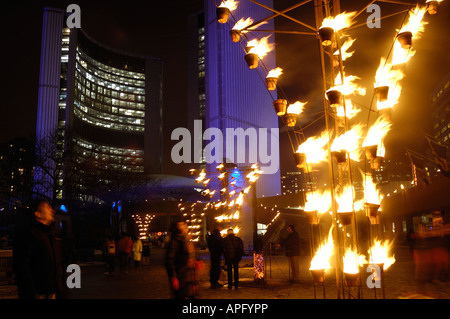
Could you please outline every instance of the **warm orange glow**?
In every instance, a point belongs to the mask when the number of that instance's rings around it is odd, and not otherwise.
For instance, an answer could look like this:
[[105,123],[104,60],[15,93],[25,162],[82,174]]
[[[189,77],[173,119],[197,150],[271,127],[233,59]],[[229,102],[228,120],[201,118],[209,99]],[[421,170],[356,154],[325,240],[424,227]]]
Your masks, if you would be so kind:
[[356,12],[348,12],[350,13],[345,12],[341,13],[334,17],[328,17],[324,19],[321,27],[328,27],[333,28],[335,32],[336,31],[341,30],[350,26],[354,23],[354,21],[352,21],[353,16],[358,12],[354,11]]
[[360,123],[354,125],[350,130],[343,134],[335,138],[332,144],[331,149],[333,151],[340,151],[345,150],[350,153],[350,158],[357,161],[360,160],[361,152],[359,148],[360,144],[360,140],[362,139],[363,125]]
[[[353,55],[355,51],[349,52],[347,52],[356,40],[349,37],[342,45],[341,48],[341,55],[342,61],[344,61],[348,58],[349,58]],[[334,52],[334,55],[337,56],[339,55],[339,50],[338,50]]]
[[232,30],[239,30],[239,31],[243,29],[252,24],[254,20],[250,17],[246,19],[242,18],[237,22],[236,23],[232,28]]
[[329,190],[325,190],[323,193],[317,192],[319,191],[308,193],[306,196],[306,201],[304,209],[304,211],[310,212],[313,211],[318,211],[318,213],[325,213],[329,211],[331,207],[331,194]]
[[338,194],[336,196],[336,201],[338,205],[338,213],[351,212],[352,212],[354,208],[353,205],[354,195],[353,188],[350,186],[345,186],[342,191]]
[[342,105],[337,106],[336,109],[336,113],[338,117],[346,117],[349,119],[350,119],[357,115],[361,110],[354,107],[353,104],[350,99],[346,99],[345,102],[345,112],[344,110],[344,106]]
[[283,69],[279,67],[278,67],[274,69],[273,69],[268,72],[267,78],[277,78],[283,73]]
[[391,130],[392,124],[391,122],[387,120],[382,116],[379,116],[375,122],[369,129],[363,144],[363,147],[374,145],[378,145],[382,144],[384,139],[389,131]]
[[232,11],[236,9],[239,2],[240,1],[230,0],[225,0],[218,6],[221,7],[225,7]]
[[250,40],[246,47],[251,47],[251,48],[248,52],[248,53],[252,53],[257,55],[261,59],[267,55],[267,53],[271,52],[274,48],[274,44],[268,42],[268,39],[271,35],[264,37],[259,40],[255,39],[251,41]]
[[363,177],[365,203],[376,204],[380,205],[380,195],[379,191],[376,186],[376,185],[373,181],[372,175],[361,172]]
[[423,18],[426,12],[426,7],[424,6],[425,7],[416,6],[416,8],[415,9],[410,11],[409,15],[409,19],[407,23],[403,26],[399,32],[399,33],[408,31],[412,33],[413,39],[419,39],[424,31],[424,29],[425,25],[429,23],[425,21],[424,23]]
[[[409,19],[407,23],[399,30],[397,30],[399,34],[406,32],[411,32],[413,40],[419,39],[424,31],[424,28],[427,22],[422,21],[426,10],[426,6],[421,8],[418,5],[415,9],[410,11],[409,15]],[[414,56],[415,52],[412,48],[402,48],[401,44],[397,41],[395,41],[394,44],[392,61],[392,65],[402,64],[408,62],[412,56]]]
[[366,89],[356,84],[355,81],[359,80],[360,78],[356,76],[352,75],[346,76],[344,73],[344,81],[342,82],[341,74],[339,72],[335,79],[334,86],[329,89],[330,90],[335,90],[339,91],[344,95],[353,95],[357,94],[363,96],[366,94]]
[[306,103],[308,102],[303,103],[303,102],[298,101],[293,104],[290,104],[287,109],[287,113],[297,114],[297,115],[303,112],[304,108],[304,105],[308,104]]
[[333,241],[332,232],[333,226],[332,226],[329,231],[328,237],[326,241],[320,245],[320,246],[312,260],[311,263],[309,270],[315,270],[322,269],[326,270],[330,268],[331,268],[330,261],[332,254],[333,256],[334,245]]
[[316,136],[310,137],[303,143],[297,148],[297,153],[302,153],[306,154],[306,163],[317,163],[327,161],[327,157],[328,153],[325,147],[328,141],[328,133],[325,131],[323,131],[320,136]]
[[390,256],[390,253],[392,249],[392,246],[393,242],[389,242],[387,239],[382,245],[381,241],[376,240],[374,244],[370,249],[370,263],[379,264],[383,264],[383,268],[384,270],[388,269],[391,265],[395,263],[396,260],[394,255]]
[[345,253],[343,261],[344,267],[343,269],[344,273],[352,274],[356,274],[359,273],[359,266],[363,265],[363,264],[367,263],[365,257],[365,256],[359,254],[355,251],[354,251],[349,248],[348,248]]

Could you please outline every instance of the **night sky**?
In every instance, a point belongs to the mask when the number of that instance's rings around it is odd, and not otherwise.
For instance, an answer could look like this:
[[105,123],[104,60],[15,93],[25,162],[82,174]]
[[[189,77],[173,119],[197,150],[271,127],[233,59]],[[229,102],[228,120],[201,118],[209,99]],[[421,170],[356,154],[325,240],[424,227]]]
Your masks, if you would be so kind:
[[[60,1],[9,2],[2,5],[2,87],[0,135],[0,143],[19,137],[33,137],[35,130],[42,19],[43,10],[47,5],[64,9],[71,3],[80,5],[82,28],[97,41],[107,46],[127,52],[158,57],[164,61],[164,132],[169,143],[165,150],[165,173],[178,173],[176,165],[170,163],[170,148],[175,142],[170,142],[170,132],[177,127],[186,127],[186,47],[186,17],[202,9],[204,0],[138,1],[73,1]],[[448,39],[450,15],[450,0],[445,0],[440,6],[438,14],[432,16],[425,14],[425,20],[429,22],[421,39],[413,43],[416,54],[407,65],[401,98],[394,115],[394,128],[386,142],[388,148],[400,150],[405,146],[421,146],[420,132],[429,128],[430,94],[450,70],[450,43]],[[313,36],[277,35],[276,42],[278,66],[284,69],[280,84],[292,103],[297,100],[308,101],[307,111],[301,121],[303,126],[315,118],[308,116],[323,109],[322,92],[317,42]],[[375,72],[381,56],[387,56],[395,34],[395,29],[399,28],[406,15],[402,14],[381,21],[381,29],[370,29],[365,26],[349,31],[349,35],[357,39],[353,47],[355,53],[345,64],[346,73],[356,75],[363,79],[359,83],[367,88],[367,96],[357,102],[370,107]],[[290,13],[314,26],[312,4]],[[288,30],[309,31],[283,18],[276,18],[277,27]],[[361,1],[341,1],[341,11],[352,11],[362,9]],[[383,15],[405,8],[405,6],[380,3]],[[298,2],[294,0],[275,0],[275,8],[281,9]],[[287,158],[291,161],[290,146],[281,141],[281,153],[290,152]],[[305,130],[306,135],[314,134],[324,122]],[[363,23],[369,14],[364,12],[357,20]]]

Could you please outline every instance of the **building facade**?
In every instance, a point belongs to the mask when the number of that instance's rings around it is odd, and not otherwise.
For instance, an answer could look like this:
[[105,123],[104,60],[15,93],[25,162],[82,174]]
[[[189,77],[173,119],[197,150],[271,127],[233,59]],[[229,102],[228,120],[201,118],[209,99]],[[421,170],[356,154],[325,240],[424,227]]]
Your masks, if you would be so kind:
[[[206,100],[205,121],[205,127],[217,129],[223,133],[223,159],[235,163],[238,167],[245,168],[257,162],[263,172],[256,184],[257,197],[281,195],[280,179],[278,119],[273,107],[273,98],[267,88],[261,68],[263,64],[269,69],[275,68],[275,51],[269,52],[259,64],[259,69],[250,69],[245,60],[245,52],[243,46],[247,40],[242,37],[242,43],[236,43],[231,40],[229,31],[239,19],[251,17],[255,22],[270,15],[270,11],[250,2],[240,2],[230,17],[228,23],[218,23],[217,18],[215,1],[205,1],[204,15],[205,43],[205,96]],[[245,148],[247,152],[246,160],[240,161],[237,157],[241,147],[234,142],[243,137],[248,143]],[[251,144],[253,138],[245,134],[254,130],[261,134],[260,129],[267,129],[268,135],[257,134],[258,146],[253,148]],[[264,162],[263,154],[266,149],[276,163],[269,168],[269,164]],[[227,134],[227,129],[232,130],[242,129],[243,134],[238,137],[232,137]],[[264,25],[264,29],[274,29],[273,20]],[[248,35],[248,39],[255,37],[261,38],[268,35],[259,33],[254,35]],[[274,7],[271,0],[260,1],[268,7]],[[213,171],[218,163],[212,163],[208,171]],[[273,35],[268,39],[272,44],[275,40]],[[251,158],[256,152],[258,156],[253,156],[254,162]]]
[[[162,169],[162,62],[157,58],[127,54],[104,46],[91,38],[80,28],[66,28],[64,11],[58,9],[45,8],[43,21],[36,135],[38,140],[54,135],[56,143],[56,159],[61,158],[69,144],[73,149],[73,155],[75,166],[89,160],[103,163],[116,171],[149,174],[160,174]],[[64,186],[56,195],[44,187],[44,181],[54,184],[63,183],[66,172],[63,168],[58,170],[56,161],[51,168],[60,175],[51,177],[41,169],[36,168],[36,191],[51,197],[64,198]],[[80,199],[83,195],[83,170],[79,168],[77,183]],[[107,175],[99,178],[108,179]],[[63,158],[61,165],[65,165]]]

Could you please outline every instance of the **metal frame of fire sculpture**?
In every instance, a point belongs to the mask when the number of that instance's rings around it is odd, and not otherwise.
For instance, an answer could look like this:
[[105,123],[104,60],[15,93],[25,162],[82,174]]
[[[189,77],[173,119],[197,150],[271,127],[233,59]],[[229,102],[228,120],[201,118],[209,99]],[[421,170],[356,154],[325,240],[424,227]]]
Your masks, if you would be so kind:
[[[431,15],[437,13],[439,1],[427,1],[422,5],[393,0],[372,0],[358,12],[341,13],[339,0],[324,1],[318,0],[306,0],[279,11],[253,0],[249,1],[272,12],[272,15],[255,22],[251,18],[235,20],[232,13],[240,1],[224,0],[217,7],[218,22],[224,24],[233,17],[235,24],[230,31],[231,40],[240,44],[244,49],[246,61],[250,69],[262,69],[266,76],[266,83],[268,91],[276,91],[273,106],[277,115],[281,118],[285,126],[293,129],[295,142],[300,146],[296,152],[292,137],[289,135],[296,165],[310,177],[312,173],[311,168],[315,161],[309,160],[312,154],[311,150],[301,151],[303,145],[314,140],[323,142],[315,151],[322,150],[327,155],[324,161],[328,162],[330,189],[320,194],[310,191],[318,199],[329,198],[329,207],[324,210],[317,208],[303,209],[310,224],[310,241],[312,260],[310,269],[314,284],[314,295],[316,299],[316,284],[323,285],[323,295],[325,299],[325,273],[329,267],[313,268],[313,263],[320,252],[329,254],[324,258],[325,265],[330,263],[333,250],[338,298],[347,291],[349,298],[362,297],[361,275],[360,266],[370,264],[380,267],[383,298],[384,296],[384,272],[388,266],[383,262],[375,260],[373,245],[369,250],[369,263],[364,263],[365,257],[360,255],[356,222],[356,212],[364,210],[369,225],[370,241],[375,244],[376,237],[372,228],[380,228],[380,199],[370,175],[363,173],[364,185],[364,197],[360,202],[355,201],[352,177],[352,163],[356,152],[365,152],[365,156],[372,169],[378,168],[384,155],[384,138],[390,129],[391,109],[397,104],[401,89],[400,82],[405,72],[397,66],[407,62],[411,56],[410,51],[414,38],[419,38],[423,30],[423,17],[426,11]],[[273,49],[273,45],[268,44],[268,36],[261,39],[250,39],[247,35],[256,32],[285,33],[314,36],[318,39],[323,83],[325,130],[323,139],[315,137],[306,138],[302,129],[296,129],[298,115],[302,113],[305,103],[299,102],[289,104],[287,98],[280,98],[284,93],[275,80],[284,71],[279,68],[271,70],[264,65],[262,58]],[[377,113],[377,119],[373,126],[368,129],[363,145],[358,145],[365,127],[356,124],[349,129],[349,121],[354,110],[350,97],[356,94],[365,95],[365,90],[353,82],[359,77],[345,75],[343,61],[352,55],[346,52],[354,40],[350,38],[342,44],[343,32],[361,26],[365,26],[367,22],[355,25],[357,17],[375,2],[384,2],[407,6],[407,9],[378,18],[382,19],[401,14],[409,15],[410,21],[399,30],[393,40],[393,48],[387,58],[383,58],[376,73],[373,97],[377,99],[377,110],[372,110],[372,103],[369,108],[368,127],[371,112]],[[282,16],[308,29],[308,32],[257,29],[266,22],[278,16]],[[316,26],[311,26],[285,13],[309,3],[313,2]],[[330,212],[333,224],[329,232],[329,240],[323,244],[320,234],[319,221],[322,212]],[[368,201],[368,190],[375,191],[375,201]],[[383,253],[388,260],[389,243],[385,241]],[[353,270],[347,270],[345,260],[351,260]],[[307,207],[310,199],[304,194]],[[334,130],[330,128],[334,118]],[[300,144],[299,136],[305,140]],[[338,145],[345,141],[347,146]],[[368,137],[376,137],[375,141]],[[273,76],[272,70],[278,75]]]

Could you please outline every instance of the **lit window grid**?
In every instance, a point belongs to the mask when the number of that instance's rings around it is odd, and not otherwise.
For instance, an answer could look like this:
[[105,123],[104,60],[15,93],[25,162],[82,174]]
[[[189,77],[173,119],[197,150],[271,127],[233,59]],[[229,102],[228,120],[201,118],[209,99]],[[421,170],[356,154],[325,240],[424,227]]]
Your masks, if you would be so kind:
[[[77,61],[78,59],[78,54],[82,57],[85,62],[94,66],[98,69],[102,71],[106,74],[110,74],[112,77],[116,76],[116,78],[125,81],[135,80],[137,80],[133,83],[138,84],[143,87],[145,86],[145,74],[143,73],[136,72],[120,69],[107,65],[95,60],[86,54],[79,48],[77,48]],[[129,84],[130,83],[123,83],[129,85]]]
[[143,172],[144,170],[143,164],[144,160],[144,152],[141,150],[122,148],[92,143],[80,138],[76,138],[75,142],[77,146],[76,151],[80,161],[88,157],[93,153],[95,158],[109,161],[112,168],[135,172]]
[[[95,65],[87,63],[84,59],[88,60],[92,63],[97,63],[105,68],[106,66],[86,56],[82,51],[78,49],[75,78],[75,96],[77,101],[85,107],[96,110],[88,111],[92,114],[85,114],[86,120],[92,123],[95,123],[93,116],[99,119],[115,121],[123,124],[143,126],[145,114],[145,82],[131,79],[124,79],[99,70]],[[143,127],[139,128],[125,128],[119,125],[110,127],[106,125],[106,127],[122,130],[143,131]],[[126,85],[114,83],[114,80],[127,84]],[[134,75],[137,72],[123,71]],[[112,113],[123,115],[122,117],[110,114]],[[86,108],[80,108],[86,113],[88,113]],[[135,119],[126,119],[123,117],[134,117]],[[101,121],[98,125],[105,126]],[[81,119],[85,119],[82,115]],[[102,115],[101,113],[107,113]]]

